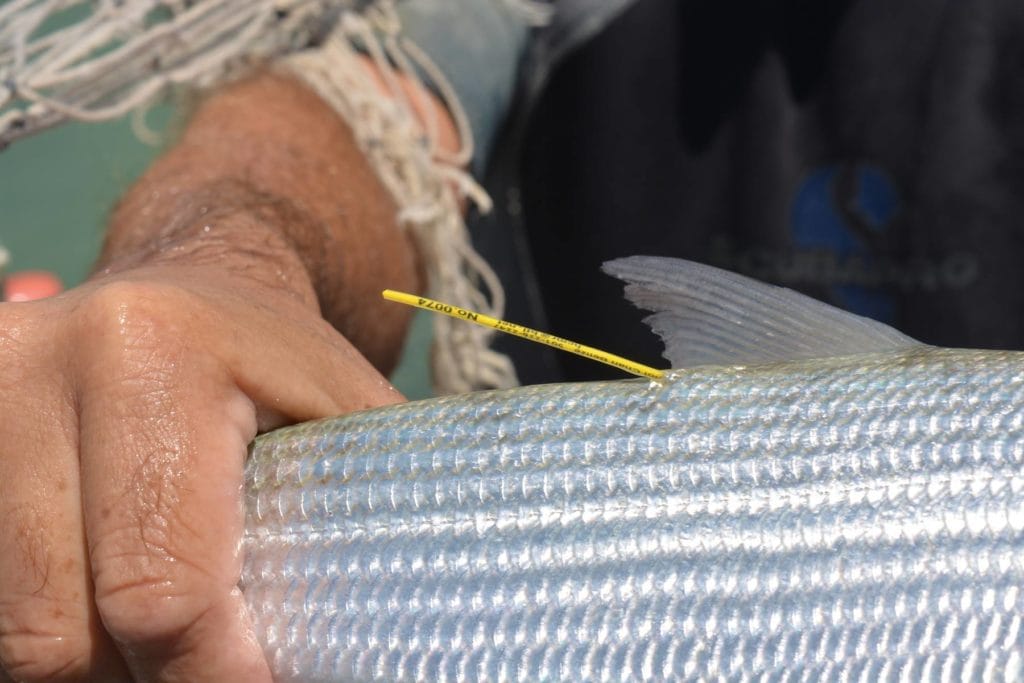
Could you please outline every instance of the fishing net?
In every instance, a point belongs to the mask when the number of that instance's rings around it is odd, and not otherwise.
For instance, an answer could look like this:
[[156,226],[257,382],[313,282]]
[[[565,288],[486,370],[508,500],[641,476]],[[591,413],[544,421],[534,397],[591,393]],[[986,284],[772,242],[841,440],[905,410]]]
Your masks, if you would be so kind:
[[354,0],[10,0],[0,5],[0,146],[70,119],[93,121],[113,119],[139,109],[176,84],[200,87],[214,83],[252,59],[272,57],[311,44],[330,24],[331,17],[355,4]]
[[[256,63],[271,62],[303,79],[344,117],[377,172],[400,206],[399,220],[415,237],[428,277],[429,293],[454,304],[500,318],[504,305],[502,289],[492,270],[472,248],[462,216],[462,203],[467,199],[485,211],[491,206],[487,195],[464,170],[472,154],[472,134],[454,92],[438,69],[417,46],[405,38],[392,0],[0,0],[0,149],[14,141],[69,120],[100,121],[138,113],[174,87],[205,88],[234,77]],[[515,372],[507,358],[488,349],[491,332],[439,316],[434,319],[433,371],[436,391],[447,393],[516,384]],[[455,155],[442,155],[433,143],[433,122],[419,121],[397,74],[425,83],[444,100],[459,129],[463,146]],[[532,22],[543,22],[550,8],[546,4],[524,0],[490,0],[508,3]],[[371,61],[384,76],[384,90],[367,65]],[[141,115],[135,117],[139,134],[146,137]]]

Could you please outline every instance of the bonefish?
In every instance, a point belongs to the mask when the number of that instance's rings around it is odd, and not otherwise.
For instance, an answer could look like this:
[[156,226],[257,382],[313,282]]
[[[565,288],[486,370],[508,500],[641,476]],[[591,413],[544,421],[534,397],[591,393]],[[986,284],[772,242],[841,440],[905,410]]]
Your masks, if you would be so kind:
[[725,678],[902,680],[1019,678],[1024,647],[1024,354],[936,348],[796,293],[689,262],[636,256],[607,264],[664,340],[673,369],[664,379],[543,385],[425,400],[286,428],[258,438],[247,465],[246,561],[242,584],[261,641],[279,680],[663,680]]

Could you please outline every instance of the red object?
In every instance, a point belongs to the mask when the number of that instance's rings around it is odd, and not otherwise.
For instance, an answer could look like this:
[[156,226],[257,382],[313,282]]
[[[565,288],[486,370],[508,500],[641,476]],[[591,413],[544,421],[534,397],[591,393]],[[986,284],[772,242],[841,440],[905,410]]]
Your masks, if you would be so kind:
[[63,291],[63,285],[57,276],[47,271],[20,271],[8,275],[3,282],[3,300],[13,302],[22,302],[45,298],[58,294]]

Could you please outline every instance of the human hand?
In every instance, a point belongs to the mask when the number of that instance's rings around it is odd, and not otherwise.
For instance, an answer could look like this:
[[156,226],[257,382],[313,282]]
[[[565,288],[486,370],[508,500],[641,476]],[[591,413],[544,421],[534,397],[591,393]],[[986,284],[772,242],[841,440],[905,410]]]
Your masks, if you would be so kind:
[[209,265],[166,264],[131,269],[95,280],[52,299],[0,306],[0,668],[18,680],[269,680],[269,671],[250,628],[238,582],[241,566],[243,464],[248,444],[259,431],[298,421],[399,401],[403,398],[343,337],[319,317],[315,304],[286,290]]

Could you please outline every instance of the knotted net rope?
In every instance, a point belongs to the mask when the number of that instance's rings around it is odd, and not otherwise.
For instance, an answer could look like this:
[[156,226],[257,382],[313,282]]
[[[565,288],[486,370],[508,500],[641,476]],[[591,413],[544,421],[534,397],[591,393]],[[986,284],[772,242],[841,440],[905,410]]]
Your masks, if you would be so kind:
[[331,17],[355,6],[355,0],[10,0],[0,5],[0,146],[71,119],[83,121],[109,120],[140,109],[177,84],[203,88],[221,80],[253,59],[268,58],[311,44],[328,25]]
[[[102,121],[141,111],[176,86],[203,89],[236,77],[254,64],[272,60],[310,85],[347,121],[374,168],[397,202],[401,224],[412,231],[425,267],[430,296],[501,318],[504,306],[503,290],[492,270],[471,246],[460,205],[467,199],[483,210],[490,209],[490,199],[464,170],[474,150],[469,125],[452,88],[423,51],[403,36],[393,0],[8,0],[0,5],[0,147],[68,120]],[[488,348],[492,332],[437,315],[434,320],[432,367],[436,392],[447,393],[515,385],[516,379],[510,360]],[[443,155],[434,144],[435,121],[419,121],[398,79],[398,73],[417,81],[425,80],[445,102],[459,129],[462,147],[455,155]],[[528,0],[500,0],[519,10],[529,22],[543,22],[549,11],[547,4]],[[383,77],[385,88],[370,74],[367,55]]]

